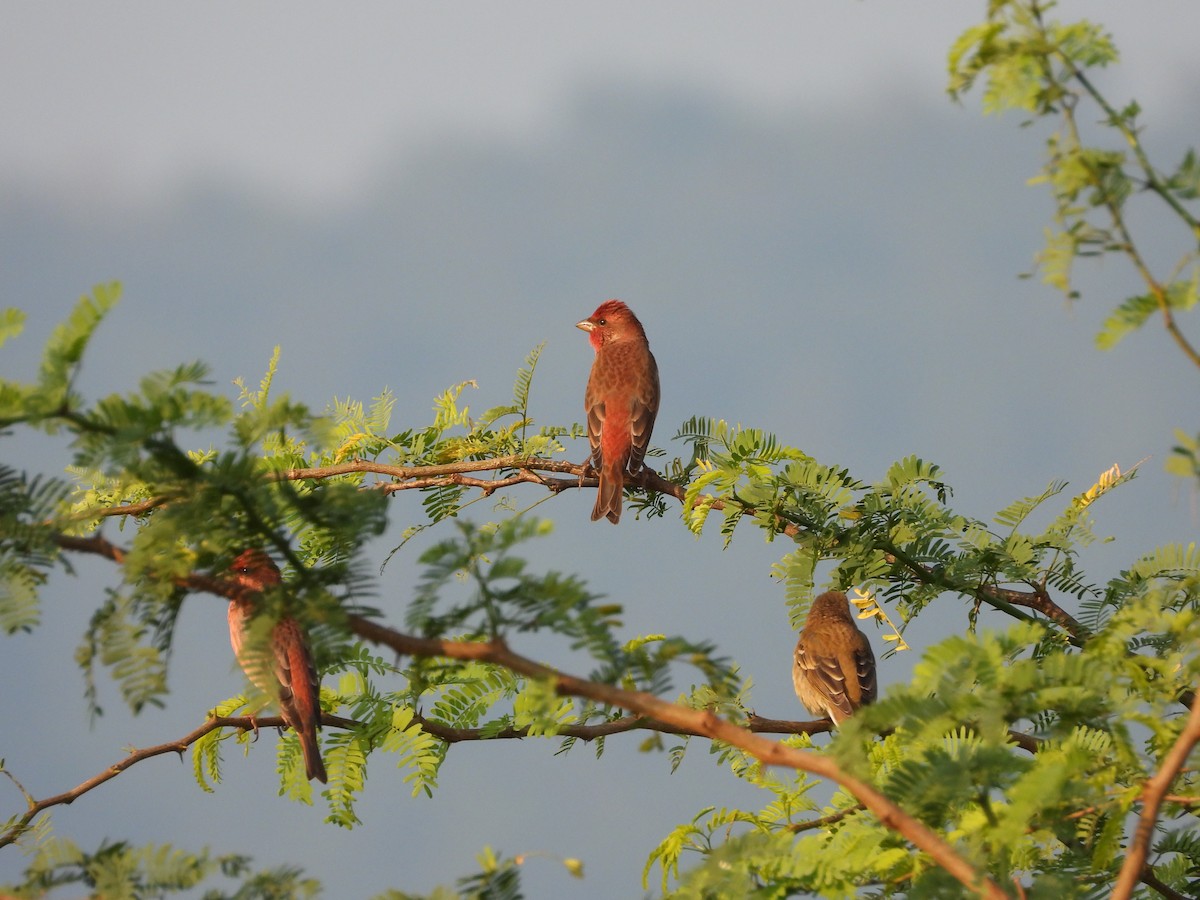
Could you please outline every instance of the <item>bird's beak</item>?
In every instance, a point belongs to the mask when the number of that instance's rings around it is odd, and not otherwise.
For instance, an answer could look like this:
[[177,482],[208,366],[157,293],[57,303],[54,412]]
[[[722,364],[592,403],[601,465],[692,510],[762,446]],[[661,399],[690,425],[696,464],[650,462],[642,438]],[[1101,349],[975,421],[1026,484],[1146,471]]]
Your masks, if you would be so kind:
[[577,323],[575,327],[576,327],[587,332],[592,332],[596,327],[595,323],[590,320],[584,320]]

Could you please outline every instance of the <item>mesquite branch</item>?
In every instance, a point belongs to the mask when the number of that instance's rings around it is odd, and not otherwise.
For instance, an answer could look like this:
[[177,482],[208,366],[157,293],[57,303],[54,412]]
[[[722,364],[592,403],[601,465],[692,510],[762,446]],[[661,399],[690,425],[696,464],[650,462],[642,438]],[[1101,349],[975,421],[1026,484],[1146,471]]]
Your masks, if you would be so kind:
[[141,761],[169,753],[183,754],[190,746],[215,729],[225,727],[231,727],[249,730],[256,727],[284,724],[282,718],[212,717],[201,726],[179,739],[133,751],[122,759],[68,791],[39,800],[33,799],[6,769],[5,774],[19,787],[26,798],[27,808],[0,837],[0,848],[11,844],[23,834],[37,815],[49,808],[60,805],[68,805],[78,798],[114,778]]
[[[833,758],[814,752],[797,750],[727,720],[706,709],[690,709],[644,692],[627,690],[569,675],[513,652],[502,638],[486,642],[458,641],[408,635],[361,616],[349,616],[349,630],[366,641],[389,648],[399,655],[489,662],[529,678],[550,681],[559,695],[585,698],[607,706],[626,710],[630,715],[621,720],[590,726],[573,726],[583,735],[598,736],[613,729],[645,728],[709,738],[741,749],[765,764],[802,770],[837,783],[884,823],[922,851],[969,890],[995,900],[1006,897],[1004,892],[960,855],[940,835],[902,809],[869,784],[843,771]],[[139,751],[66,793],[31,803],[16,825],[0,837],[11,844],[40,811],[57,804],[68,803],[144,758],[182,750],[216,727],[253,727],[253,719],[213,719],[182,739]],[[101,537],[74,538],[63,536],[58,543],[65,549],[96,554],[121,563],[126,551]],[[176,580],[180,586],[228,597],[232,588],[221,580],[199,574]],[[445,732],[447,739],[473,739],[454,728]],[[257,720],[260,726],[274,720]]]
[[1182,732],[1164,758],[1159,770],[1147,783],[1142,795],[1142,810],[1132,843],[1128,849],[1112,894],[1112,900],[1124,900],[1132,895],[1133,890],[1143,877],[1149,846],[1153,836],[1160,808],[1171,785],[1182,768],[1186,765],[1189,755],[1200,740],[1200,694],[1193,701]]
[[[68,791],[38,800],[33,798],[8,770],[3,771],[25,796],[27,809],[0,836],[0,848],[16,842],[37,815],[55,806],[69,804],[140,762],[173,752],[181,755],[195,743],[215,729],[230,728],[246,731],[270,728],[286,728],[289,724],[280,716],[238,716],[234,717],[211,717],[200,726],[180,738],[149,747],[133,750],[126,756]],[[630,715],[589,725],[562,725],[556,732],[557,737],[572,737],[587,741],[634,731],[655,731],[668,734],[701,736],[681,727],[634,715]],[[529,728],[507,728],[490,732],[482,728],[456,728],[416,713],[413,718],[424,731],[447,743],[528,738]],[[795,734],[804,733],[814,734],[830,731],[833,725],[827,720],[810,721],[762,720],[752,717],[749,728],[754,731]],[[362,723],[347,718],[323,713],[322,726],[349,729],[360,727]]]
[[[598,482],[590,466],[566,461],[514,455],[483,460],[471,460],[432,466],[393,466],[366,460],[354,460],[330,466],[285,469],[268,475],[273,481],[317,481],[350,475],[376,475],[383,479],[364,486],[365,490],[377,490],[388,494],[455,485],[479,489],[484,497],[502,489],[524,483],[538,484],[556,494],[566,490],[595,487]],[[1087,630],[1051,598],[1044,588],[1036,585],[1025,591],[991,585],[942,584],[948,590],[962,593],[1021,617],[1015,606],[1037,611],[1067,632],[1073,644],[1080,646],[1089,636]],[[626,474],[626,483],[650,492],[671,496],[682,504],[686,502],[686,486],[673,482],[647,467],[635,474]],[[164,498],[154,498],[137,504],[121,505],[81,513],[78,517],[81,521],[123,516],[142,516],[171,501]],[[900,548],[891,546],[886,549],[918,580],[928,583],[941,583],[936,573],[917,562],[906,558]],[[780,521],[779,533],[792,538],[801,533],[802,525]],[[702,494],[695,502],[708,504],[714,510],[725,509],[723,501]],[[481,478],[472,473],[497,472],[499,477]]]
[[831,757],[809,751],[798,750],[760,736],[707,710],[698,710],[671,703],[644,692],[627,690],[571,676],[512,652],[502,638],[483,643],[418,637],[400,633],[369,620],[353,616],[350,621],[351,630],[366,641],[388,647],[400,655],[435,656],[467,661],[486,661],[527,677],[552,681],[557,694],[586,698],[605,705],[617,707],[690,734],[709,738],[740,748],[766,765],[777,765],[804,771],[836,782],[882,821],[930,857],[968,889],[990,898],[1005,898],[1004,892],[961,857],[941,836],[899,807],[872,786],[843,771]]

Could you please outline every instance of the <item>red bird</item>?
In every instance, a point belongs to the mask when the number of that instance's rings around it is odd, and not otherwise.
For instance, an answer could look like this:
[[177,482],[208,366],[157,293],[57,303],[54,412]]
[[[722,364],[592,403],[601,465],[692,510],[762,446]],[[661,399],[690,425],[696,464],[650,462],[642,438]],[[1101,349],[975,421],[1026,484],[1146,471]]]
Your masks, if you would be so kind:
[[262,550],[250,549],[240,554],[230,567],[237,590],[229,606],[228,617],[232,647],[241,666],[251,681],[270,698],[277,700],[283,718],[299,737],[308,778],[326,782],[327,776],[321,755],[316,732],[320,728],[319,681],[306,635],[296,620],[290,617],[280,618],[271,629],[269,646],[256,647],[247,644],[248,628],[260,594],[268,587],[281,584],[280,570]]
[[793,681],[796,694],[806,708],[815,715],[825,714],[836,724],[849,717],[858,708],[875,700],[877,692],[875,660],[868,639],[854,622],[846,595],[840,592],[825,592],[814,600],[796,647],[793,663]]
[[634,473],[641,470],[659,405],[660,390],[657,366],[640,321],[623,302],[613,299],[602,303],[589,318],[577,323],[577,327],[587,332],[596,355],[584,396],[592,467],[598,471],[598,494],[591,518],[595,521],[606,516],[614,525],[620,520],[625,470]]

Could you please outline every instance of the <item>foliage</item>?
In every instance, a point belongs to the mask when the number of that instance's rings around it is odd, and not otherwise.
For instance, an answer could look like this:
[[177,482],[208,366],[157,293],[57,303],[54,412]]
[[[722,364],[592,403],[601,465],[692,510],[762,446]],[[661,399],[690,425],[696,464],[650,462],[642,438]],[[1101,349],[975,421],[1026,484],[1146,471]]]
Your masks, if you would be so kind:
[[103,897],[107,900],[147,900],[190,891],[212,878],[241,879],[237,889],[231,892],[211,888],[203,893],[204,900],[282,900],[318,896],[319,884],[291,866],[252,873],[250,857],[238,854],[213,855],[206,850],[194,854],[163,844],[135,848],[124,842],[104,842],[95,852],[87,853],[68,840],[56,838],[40,844],[24,873],[24,881],[19,885],[0,885],[3,896],[32,900],[49,896],[51,891],[69,885],[84,886],[92,897]]
[[[165,844],[134,848],[125,842],[103,843],[94,853],[87,853],[66,839],[54,838],[41,843],[26,867],[20,884],[0,885],[0,895],[15,900],[41,900],[56,890],[73,884],[87,888],[91,896],[114,900],[150,900],[185,893],[208,900],[290,900],[322,896],[322,884],[293,865],[253,872],[251,858],[241,854],[190,853]],[[529,857],[499,857],[488,847],[477,856],[478,872],[457,879],[458,890],[440,886],[424,897],[394,890],[378,895],[375,900],[480,900],[487,898],[521,900],[521,870]],[[578,860],[566,859],[560,862],[573,877],[582,877],[582,867]],[[201,895],[194,892],[215,879],[236,882],[234,889],[207,887]]]
[[[1031,183],[1048,186],[1056,206],[1055,224],[1036,260],[1044,281],[1073,299],[1079,296],[1071,277],[1077,260],[1111,257],[1129,264],[1144,290],[1117,303],[1095,338],[1098,348],[1109,349],[1156,317],[1187,359],[1200,369],[1200,352],[1185,335],[1176,317],[1194,308],[1200,295],[1200,218],[1195,207],[1200,194],[1200,162],[1195,149],[1188,149],[1173,170],[1154,164],[1143,142],[1142,106],[1133,99],[1122,105],[1108,100],[1097,87],[1093,72],[1116,62],[1119,54],[1111,37],[1091,22],[1062,23],[1045,17],[1055,4],[1025,0],[990,0],[987,21],[964,32],[949,52],[950,94],[956,98],[983,80],[983,107],[992,114],[1012,109],[1058,125],[1047,139],[1045,163]],[[1151,260],[1161,254],[1148,252],[1135,238],[1132,221],[1155,216],[1174,228],[1180,249],[1174,263],[1159,270]],[[1167,462],[1168,471],[1200,483],[1200,473],[1195,466],[1195,442],[1180,433],[1180,442]],[[1098,118],[1098,131],[1092,135],[1091,118]]]

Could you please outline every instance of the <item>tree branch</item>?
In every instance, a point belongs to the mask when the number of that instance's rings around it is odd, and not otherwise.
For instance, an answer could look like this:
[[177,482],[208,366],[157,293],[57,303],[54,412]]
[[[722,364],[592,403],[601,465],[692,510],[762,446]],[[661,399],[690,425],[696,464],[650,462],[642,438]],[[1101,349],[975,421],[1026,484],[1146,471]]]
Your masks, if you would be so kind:
[[971,596],[1018,618],[1032,619],[1013,607],[1029,608],[1041,613],[1066,631],[1070,641],[1074,646],[1081,647],[1090,634],[1086,628],[1053,601],[1044,589],[1035,585],[1031,591],[1021,591],[988,584],[973,585],[953,583],[940,576],[893,544],[889,543],[882,549],[897,560],[917,578],[927,584],[932,584],[966,596]]
[[[366,489],[391,493],[452,485],[459,485],[479,489],[485,497],[501,489],[523,483],[539,484],[554,493],[596,485],[597,481],[589,464],[516,455],[484,460],[469,460],[430,466],[393,466],[366,460],[353,460],[330,466],[288,469],[267,474],[272,481],[321,480],[355,474],[374,474],[393,479],[368,485]],[[900,548],[890,545],[885,549],[924,583],[939,583],[947,590],[978,598],[993,606],[1020,616],[1012,607],[1023,607],[1037,611],[1068,632],[1073,644],[1080,647],[1089,635],[1084,627],[1051,599],[1045,590],[1036,586],[1029,592],[989,585],[975,586],[943,583],[925,566],[907,557]],[[635,474],[625,474],[625,483],[646,491],[671,496],[681,503],[687,502],[685,487],[670,481],[647,466]],[[79,515],[80,520],[142,514],[172,501],[158,497],[141,503],[102,508]],[[476,478],[467,473],[504,470],[514,469],[514,474],[492,479]],[[794,538],[802,532],[802,526],[793,522],[781,522],[779,533]],[[713,510],[725,509],[724,501],[701,495],[695,502],[708,503]],[[541,472],[571,476],[563,478],[547,478]],[[61,541],[60,546],[71,549],[83,549]]]
[[812,735],[831,732],[834,726],[829,718],[807,721],[780,720],[764,718],[752,713],[748,718],[745,726],[748,731],[755,733],[791,734],[799,734],[804,733]]
[[1070,72],[1092,99],[1105,113],[1110,123],[1119,130],[1130,146],[1145,177],[1147,187],[1160,197],[1184,223],[1193,237],[1200,233],[1200,223],[1178,200],[1165,185],[1148,157],[1135,129],[1130,128],[1125,122],[1124,118],[1097,89],[1083,70],[1067,55],[1060,56]]
[[1140,877],[1140,881],[1168,900],[1190,900],[1187,896],[1175,890],[1163,882],[1156,876],[1148,865],[1143,870]]
[[[797,749],[760,737],[757,732],[825,731],[831,726],[827,721],[796,723],[751,716],[749,727],[741,727],[707,710],[691,709],[640,691],[630,691],[568,675],[512,652],[501,638],[488,642],[456,641],[405,634],[354,614],[346,620],[351,631],[368,642],[387,647],[400,655],[488,662],[529,678],[552,681],[557,694],[586,698],[602,704],[627,710],[633,715],[596,725],[569,726],[561,733],[586,739],[637,728],[704,737],[740,748],[766,765],[778,765],[811,773],[838,783],[886,826],[901,835],[969,889],[993,900],[1005,898],[1005,892],[979,872],[939,835],[867,783],[846,772],[829,756]],[[71,791],[33,804],[15,827],[19,834],[39,811],[50,806],[69,802],[144,758],[172,751],[179,752],[216,727],[252,727],[252,719],[213,719],[180,740],[139,751]],[[84,538],[62,535],[56,539],[60,548],[99,555],[121,564],[127,555],[123,549],[98,535]],[[229,597],[232,587],[220,579],[196,574],[174,579],[177,586]],[[482,739],[474,730],[450,728],[422,719],[422,727],[430,725],[430,733],[449,741]],[[515,738],[524,737],[523,729],[510,729],[504,736]],[[16,837],[11,829],[5,836],[9,844]]]
[[[693,732],[642,717],[631,715],[603,722],[586,725],[560,725],[553,736],[578,738],[589,742],[598,738],[640,730],[654,731],[671,734],[689,735]],[[522,739],[529,736],[529,727],[514,728],[510,727],[488,733],[484,728],[456,728],[427,718],[416,712],[413,720],[420,723],[421,729],[447,743],[501,739]]]
[[865,809],[864,805],[860,803],[836,812],[816,819],[792,824],[788,826],[788,830],[795,833],[822,828],[834,824],[851,815]]
[[360,617],[349,617],[350,630],[367,641],[388,647],[400,655],[441,657],[459,660],[489,662],[530,678],[552,681],[557,694],[581,697],[620,708],[670,726],[742,749],[766,765],[778,765],[803,771],[834,781],[855,797],[887,827],[900,834],[971,891],[995,900],[1007,897],[1003,891],[956,852],[940,835],[912,816],[867,783],[843,771],[831,757],[803,751],[761,737],[706,710],[691,709],[639,691],[629,691],[565,674],[512,652],[504,641],[474,642],[418,637],[404,634]]
[[1200,740],[1200,695],[1196,695],[1182,732],[1164,757],[1158,772],[1149,779],[1142,794],[1143,807],[1133,839],[1128,849],[1111,896],[1112,900],[1127,900],[1137,885],[1143,878],[1149,846],[1152,839],[1161,805],[1172,783],[1185,764],[1191,751]]
[[[1083,144],[1072,104],[1063,103],[1063,115],[1075,145],[1079,151],[1079,162],[1088,168],[1094,186],[1103,198],[1102,206],[1107,210],[1121,242],[1120,249],[1128,257],[1159,307],[1165,330],[1193,365],[1200,367],[1200,352],[1190,342],[1179,327],[1168,299],[1166,289],[1152,273],[1148,264],[1135,243],[1127,225],[1121,205],[1104,186],[1104,179],[1089,163],[1083,152]],[[1094,86],[1081,68],[1066,54],[1059,55],[1071,74],[1106,114],[1109,122],[1125,137],[1143,171],[1148,187],[1169,205],[1188,227],[1193,237],[1197,235],[1200,225],[1164,186],[1145,153],[1136,132],[1127,126],[1122,115],[1110,105]]]
[[[225,727],[232,727],[247,731],[257,727],[286,726],[282,717],[212,717],[199,727],[183,737],[173,741],[132,751],[123,759],[68,791],[36,801],[22,788],[27,800],[27,809],[9,828],[0,834],[0,848],[13,843],[28,830],[30,824],[36,816],[47,809],[59,805],[68,805],[78,798],[114,778],[141,761],[169,753],[183,754],[191,745],[215,729]],[[15,778],[5,770],[16,784]]]

